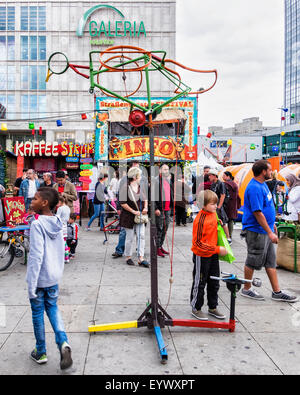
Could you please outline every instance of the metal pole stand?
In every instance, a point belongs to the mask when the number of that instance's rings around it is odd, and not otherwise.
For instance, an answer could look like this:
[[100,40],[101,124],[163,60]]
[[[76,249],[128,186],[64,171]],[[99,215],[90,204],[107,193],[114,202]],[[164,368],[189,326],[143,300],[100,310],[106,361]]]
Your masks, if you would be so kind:
[[168,356],[165,344],[162,335],[161,328],[168,326],[196,327],[201,328],[216,328],[229,330],[229,332],[235,332],[235,306],[236,294],[240,289],[242,284],[251,283],[255,286],[260,287],[261,285],[261,280],[257,279],[249,280],[237,278],[234,274],[224,273],[225,277],[211,277],[212,279],[224,281],[231,294],[230,309],[230,317],[228,322],[205,321],[182,319],[172,319],[164,309],[159,304],[157,298],[157,266],[154,259],[154,264],[151,268],[151,284],[152,300],[140,317],[135,321],[131,321],[98,325],[89,326],[88,331],[91,332],[132,328],[138,328],[147,326],[149,329],[153,329],[156,337],[159,352],[162,364],[167,364]]

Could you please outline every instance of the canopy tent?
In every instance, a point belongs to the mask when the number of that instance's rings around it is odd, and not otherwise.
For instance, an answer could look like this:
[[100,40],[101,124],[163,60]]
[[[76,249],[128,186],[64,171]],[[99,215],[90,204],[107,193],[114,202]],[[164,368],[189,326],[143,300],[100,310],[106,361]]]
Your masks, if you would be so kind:
[[[231,172],[234,177],[235,182],[238,184],[239,190],[239,195],[241,199],[241,204],[243,207],[244,203],[244,194],[247,186],[253,177],[253,174],[252,169],[253,163],[245,163],[240,165],[234,166],[229,166],[223,169],[223,170],[219,175],[219,177],[222,181],[222,176],[225,170]],[[282,181],[286,181],[282,174],[278,174],[277,178]]]
[[288,174],[294,174],[296,176],[300,177],[300,164],[291,164],[293,165],[289,165],[283,168],[279,171],[279,175],[285,178]]
[[209,166],[218,170],[224,169],[223,168],[223,166],[219,164],[216,160],[211,157],[210,158],[206,157],[204,153],[202,152],[201,152],[198,157],[197,163],[193,164],[196,166],[200,166],[204,167],[205,166]]

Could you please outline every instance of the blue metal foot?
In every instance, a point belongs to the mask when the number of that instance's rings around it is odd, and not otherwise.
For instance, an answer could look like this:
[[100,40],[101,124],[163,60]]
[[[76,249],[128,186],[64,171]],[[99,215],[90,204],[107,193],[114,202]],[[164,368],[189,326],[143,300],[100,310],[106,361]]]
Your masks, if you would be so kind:
[[157,325],[154,329],[158,346],[161,358],[161,363],[163,364],[167,363],[168,356],[164,342],[161,331],[161,328],[158,326]]

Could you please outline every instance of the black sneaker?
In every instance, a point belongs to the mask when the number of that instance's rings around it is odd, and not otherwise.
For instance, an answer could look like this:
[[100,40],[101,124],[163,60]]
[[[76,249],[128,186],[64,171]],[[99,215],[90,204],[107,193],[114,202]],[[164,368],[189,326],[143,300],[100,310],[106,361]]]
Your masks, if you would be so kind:
[[63,370],[69,368],[73,363],[71,356],[71,349],[70,345],[66,342],[64,342],[61,347],[60,351],[61,359],[60,364],[60,368]]
[[115,251],[112,255],[112,256],[114,259],[117,258],[122,257],[122,254],[120,254],[116,252]]
[[128,259],[126,262],[128,265],[133,266],[136,264],[131,260],[133,259]]
[[272,292],[272,297],[271,295],[272,300],[284,302],[288,302],[293,303],[298,301],[298,297],[291,295],[289,295],[281,291],[279,292],[281,293],[276,293]]
[[38,355],[36,347],[31,353],[31,359],[33,359],[36,363],[41,364],[43,364],[47,362],[48,361],[47,356],[46,354]]
[[144,261],[139,262],[139,266],[144,266],[142,267],[149,268],[150,266],[150,265],[146,260],[142,260]]

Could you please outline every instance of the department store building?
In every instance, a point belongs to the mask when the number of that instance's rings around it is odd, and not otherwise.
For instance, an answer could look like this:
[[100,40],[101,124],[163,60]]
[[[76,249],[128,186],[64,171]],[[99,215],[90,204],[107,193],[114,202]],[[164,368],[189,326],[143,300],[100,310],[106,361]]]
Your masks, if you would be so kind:
[[[69,141],[80,144],[91,142],[95,131],[94,107],[96,96],[104,96],[97,88],[93,94],[89,94],[89,80],[75,73],[70,69],[60,75],[53,74],[46,83],[49,56],[56,52],[64,53],[71,64],[89,66],[89,51],[101,51],[113,45],[129,45],[151,50],[166,50],[168,58],[175,59],[176,15],[176,0],[105,1],[21,1],[0,1],[0,121],[7,125],[7,130],[2,130],[0,144],[11,152],[16,141],[23,142],[30,140],[52,142]],[[128,73],[125,81],[120,78],[120,73],[108,73],[105,82],[110,89],[122,94],[136,85],[133,73]],[[166,97],[172,95],[173,89],[168,80],[153,76],[151,93],[153,97]],[[135,96],[146,97],[144,82]],[[65,57],[58,58],[57,67],[63,67]],[[29,127],[29,123],[34,123],[34,132]]]

